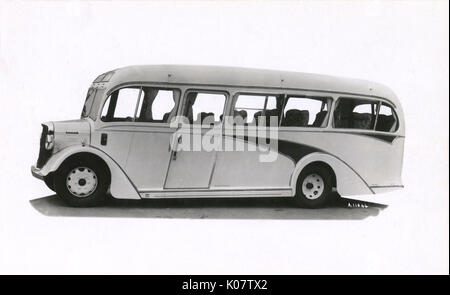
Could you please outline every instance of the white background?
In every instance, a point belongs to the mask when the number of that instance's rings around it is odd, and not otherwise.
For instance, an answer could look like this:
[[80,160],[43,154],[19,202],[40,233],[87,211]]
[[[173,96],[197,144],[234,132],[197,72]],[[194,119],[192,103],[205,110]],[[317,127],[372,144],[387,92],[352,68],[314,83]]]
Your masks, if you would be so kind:
[[[63,3],[49,2],[0,2],[0,9],[0,164],[0,273],[181,274],[442,274],[449,271],[448,116],[448,2],[435,1],[273,2],[200,2],[159,2],[113,3],[72,1]],[[391,87],[401,99],[406,116],[407,130],[403,174],[405,189],[395,193],[374,196],[391,205],[377,216],[357,221],[303,220],[232,220],[53,217],[42,216],[30,205],[29,200],[53,194],[44,184],[31,176],[30,167],[37,159],[42,121],[78,118],[89,84],[99,74],[118,67],[136,64],[162,64],[166,63],[225,65],[300,71],[362,78],[383,83]]]

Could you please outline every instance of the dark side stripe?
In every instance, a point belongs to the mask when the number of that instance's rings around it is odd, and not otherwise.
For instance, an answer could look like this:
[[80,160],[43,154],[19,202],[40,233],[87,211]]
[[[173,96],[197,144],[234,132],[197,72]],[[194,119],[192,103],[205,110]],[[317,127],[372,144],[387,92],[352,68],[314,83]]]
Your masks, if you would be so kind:
[[362,135],[371,137],[384,141],[391,143],[398,137],[395,135],[381,135],[368,133],[364,133],[360,135]]
[[257,137],[253,137],[243,136],[245,137],[228,136],[228,137],[239,140],[242,140],[246,142],[251,142],[257,145],[261,144],[267,146],[270,145],[276,145],[279,153],[284,155],[292,159],[296,163],[300,161],[305,156],[314,152],[325,152],[317,148],[311,146],[283,140],[279,140],[275,141],[274,139],[267,140],[264,138],[262,144],[257,141],[261,139]]

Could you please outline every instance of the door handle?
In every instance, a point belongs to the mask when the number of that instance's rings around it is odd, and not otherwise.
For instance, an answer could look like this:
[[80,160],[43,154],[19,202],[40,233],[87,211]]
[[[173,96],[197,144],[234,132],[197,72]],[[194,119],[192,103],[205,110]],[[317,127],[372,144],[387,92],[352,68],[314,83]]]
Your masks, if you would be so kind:
[[178,133],[179,134],[177,134],[173,136],[171,141],[169,145],[169,151],[173,152],[172,153],[172,159],[175,160],[176,160],[177,154],[177,150],[178,144],[182,142],[182,135]]
[[101,145],[106,145],[107,143],[107,134],[103,133],[101,135]]

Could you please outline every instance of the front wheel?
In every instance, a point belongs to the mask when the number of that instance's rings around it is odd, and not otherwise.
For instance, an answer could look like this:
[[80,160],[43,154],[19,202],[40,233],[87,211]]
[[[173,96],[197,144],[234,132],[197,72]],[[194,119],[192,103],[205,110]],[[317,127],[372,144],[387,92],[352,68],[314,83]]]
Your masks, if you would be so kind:
[[332,177],[330,172],[326,168],[318,166],[311,166],[313,167],[308,167],[303,170],[300,175],[297,182],[296,195],[294,198],[295,203],[300,207],[313,208],[318,208],[322,207],[329,201],[332,189]]
[[67,203],[71,206],[78,207],[89,207],[99,205],[105,200],[109,182],[105,168],[96,161],[75,160],[65,164],[58,170],[55,176],[55,188],[58,195]]

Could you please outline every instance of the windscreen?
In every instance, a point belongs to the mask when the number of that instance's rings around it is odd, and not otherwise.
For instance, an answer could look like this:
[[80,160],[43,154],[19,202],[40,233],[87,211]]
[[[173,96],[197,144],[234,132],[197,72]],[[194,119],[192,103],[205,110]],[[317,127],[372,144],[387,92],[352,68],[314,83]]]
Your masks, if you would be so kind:
[[86,98],[83,108],[81,116],[81,118],[85,118],[88,117],[91,111],[94,100],[97,90],[97,89],[90,87],[92,88],[89,88]]

